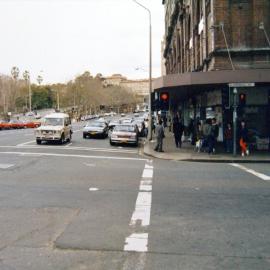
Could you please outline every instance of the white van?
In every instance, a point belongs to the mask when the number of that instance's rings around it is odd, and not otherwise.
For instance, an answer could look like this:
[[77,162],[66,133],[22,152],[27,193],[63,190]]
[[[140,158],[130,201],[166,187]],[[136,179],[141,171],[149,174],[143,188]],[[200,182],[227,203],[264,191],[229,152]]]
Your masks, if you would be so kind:
[[53,114],[46,115],[43,122],[41,126],[35,130],[36,143],[41,145],[42,141],[56,141],[62,144],[66,142],[70,142],[72,138],[72,131],[71,120],[68,114],[60,113],[51,113]]

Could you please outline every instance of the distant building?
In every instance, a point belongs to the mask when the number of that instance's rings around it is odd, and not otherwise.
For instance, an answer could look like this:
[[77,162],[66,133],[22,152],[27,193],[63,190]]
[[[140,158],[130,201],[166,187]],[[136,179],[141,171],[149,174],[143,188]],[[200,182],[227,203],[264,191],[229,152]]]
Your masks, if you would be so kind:
[[[270,133],[270,46],[269,42],[270,30],[270,0],[262,0],[162,0],[165,10],[165,41],[163,55],[165,59],[166,74],[154,81],[153,87],[156,93],[168,92],[170,96],[170,113],[180,112],[186,126],[192,120],[204,120],[209,117],[216,117],[220,123],[223,129],[228,122],[233,121],[232,104],[233,89],[229,87],[229,83],[238,83],[237,91],[238,113],[238,120],[245,120],[249,128],[255,130],[263,137],[269,137]],[[245,98],[241,102],[240,97]],[[242,83],[241,88],[238,84]],[[220,137],[221,141],[223,133]]]
[[102,83],[106,86],[113,85],[122,87],[135,94],[135,95],[139,97],[141,102],[145,102],[148,97],[149,93],[149,81],[148,79],[144,79],[134,80],[128,79],[120,74],[114,74],[114,75],[107,77],[105,77],[105,79]]

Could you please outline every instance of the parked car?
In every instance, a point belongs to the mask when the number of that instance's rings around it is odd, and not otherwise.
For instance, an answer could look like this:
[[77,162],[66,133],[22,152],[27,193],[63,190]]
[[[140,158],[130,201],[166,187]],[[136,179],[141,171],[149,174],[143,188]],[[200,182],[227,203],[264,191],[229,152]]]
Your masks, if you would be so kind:
[[41,126],[41,122],[31,121],[24,121],[24,127],[27,128],[37,128]]
[[112,132],[110,139],[110,144],[113,145],[118,144],[116,143],[127,144],[132,144],[136,146],[138,145],[138,129],[136,125],[128,124],[120,124],[122,125],[117,125]]
[[0,121],[0,130],[7,129],[9,128],[9,123],[7,121],[1,120]]
[[60,113],[53,113],[44,117],[44,121],[42,125],[38,128],[35,130],[36,142],[37,144],[41,144],[44,141],[53,141],[58,142],[62,144],[67,141],[68,142],[70,142],[72,138],[72,131],[71,120],[68,114]]
[[83,137],[84,139],[88,137],[91,138],[89,137],[97,136],[105,138],[108,136],[109,129],[107,124],[105,122],[101,121],[96,121],[92,122],[88,122],[86,126],[83,129]]
[[10,120],[10,122],[8,124],[9,128],[12,129],[20,129],[25,128],[24,123],[22,121],[16,120]]

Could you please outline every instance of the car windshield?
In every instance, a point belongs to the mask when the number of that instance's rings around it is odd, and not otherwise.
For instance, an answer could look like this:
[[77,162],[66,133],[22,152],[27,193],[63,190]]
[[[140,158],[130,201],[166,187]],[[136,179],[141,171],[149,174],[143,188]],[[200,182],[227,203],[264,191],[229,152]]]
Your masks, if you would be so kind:
[[62,118],[45,118],[44,124],[42,125],[48,126],[46,125],[53,126],[63,126],[64,122],[64,119]]
[[131,132],[135,132],[135,128],[134,126],[126,125],[120,125],[122,126],[118,125],[120,126],[116,126],[114,130],[117,131]]
[[93,122],[91,123],[87,123],[87,126],[90,127],[104,127],[104,123],[102,122]]

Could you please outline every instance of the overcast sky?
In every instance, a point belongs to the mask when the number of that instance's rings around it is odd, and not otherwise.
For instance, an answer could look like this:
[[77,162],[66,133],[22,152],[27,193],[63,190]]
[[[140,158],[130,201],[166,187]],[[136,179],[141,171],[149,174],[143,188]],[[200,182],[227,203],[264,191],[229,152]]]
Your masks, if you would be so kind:
[[[148,28],[149,22],[147,12],[130,0],[0,0],[0,23],[1,27],[0,50],[0,73],[9,74],[12,66],[18,66],[20,71],[30,70],[33,82],[41,70],[45,83],[66,82],[87,69],[94,75],[99,72],[106,76],[115,73],[120,73],[130,78],[143,78],[148,76],[149,34]],[[164,31],[164,10],[160,0],[140,0],[141,3],[149,7],[152,12],[153,38],[153,76],[160,76],[161,50],[161,41]],[[138,66],[146,71],[135,70]]]

